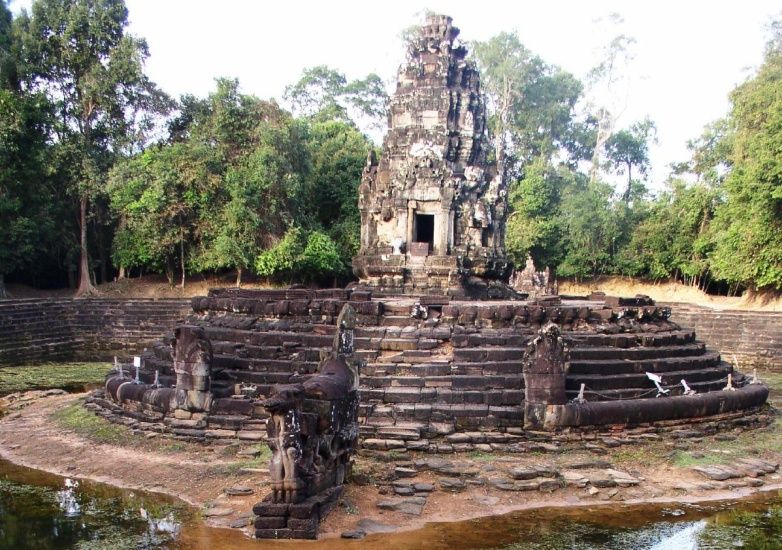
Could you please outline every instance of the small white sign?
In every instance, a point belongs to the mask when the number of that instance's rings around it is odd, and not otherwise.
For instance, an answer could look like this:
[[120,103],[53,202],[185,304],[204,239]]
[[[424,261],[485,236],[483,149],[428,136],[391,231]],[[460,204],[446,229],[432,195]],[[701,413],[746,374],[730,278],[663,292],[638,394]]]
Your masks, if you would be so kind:
[[133,360],[133,363],[134,367],[141,367],[141,357],[139,356],[135,356]]

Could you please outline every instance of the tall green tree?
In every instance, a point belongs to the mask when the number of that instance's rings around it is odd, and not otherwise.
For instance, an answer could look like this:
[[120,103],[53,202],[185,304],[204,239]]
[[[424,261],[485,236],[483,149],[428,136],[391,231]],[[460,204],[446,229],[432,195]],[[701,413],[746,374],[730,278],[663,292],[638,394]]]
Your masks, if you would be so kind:
[[645,218],[635,225],[630,241],[619,253],[617,264],[619,271],[627,275],[644,277],[657,280],[670,278],[683,281],[687,284],[705,289],[710,279],[708,256],[712,247],[712,223],[715,208],[718,202],[718,192],[703,183],[688,184],[679,178],[669,182],[669,188],[649,205],[650,210]]
[[522,44],[516,34],[503,32],[484,42],[473,42],[472,49],[481,73],[483,87],[488,97],[490,110],[490,131],[498,164],[503,174],[513,178],[520,176],[522,166],[541,156],[548,158],[565,148],[565,143],[576,135],[571,130],[575,105],[582,91],[581,83],[572,75],[555,66],[546,63]]
[[170,284],[174,283],[175,268],[178,262],[181,272],[181,286],[185,285],[186,263],[196,254],[202,238],[202,220],[210,219],[219,214],[216,205],[222,182],[214,149],[199,143],[179,143],[171,145],[151,147],[139,156],[119,162],[110,173],[108,188],[112,209],[121,216],[114,244],[113,258],[118,266],[145,266],[153,270],[165,272]]
[[574,174],[567,167],[561,166],[555,169],[545,158],[537,158],[525,171],[524,177],[513,187],[509,200],[512,211],[507,223],[506,232],[506,249],[515,266],[523,266],[529,254],[537,265],[556,266],[562,258],[562,221],[560,215],[560,203],[563,192],[574,183]]
[[305,69],[300,79],[285,89],[284,97],[291,105],[296,114],[312,117],[318,116],[322,119],[337,119],[347,123],[366,118],[372,126],[384,126],[387,110],[388,96],[383,83],[378,75],[371,73],[363,79],[348,80],[343,73],[324,65],[320,65]]
[[316,120],[309,125],[307,145],[311,161],[311,169],[307,182],[306,194],[308,209],[315,224],[321,228],[337,243],[344,265],[349,265],[352,258],[358,251],[360,240],[360,217],[357,204],[358,188],[368,153],[373,146],[369,140],[352,124],[337,120]]
[[611,271],[613,253],[615,252],[619,231],[616,217],[612,207],[613,189],[611,185],[603,182],[585,181],[585,177],[580,177],[576,185],[570,188],[562,198],[561,216],[564,235],[564,256],[557,269],[558,274],[566,277],[591,278]]
[[719,228],[716,237],[716,247],[711,258],[713,271],[717,277],[755,289],[767,288],[782,289],[782,23],[776,22],[774,36],[767,46],[763,63],[755,76],[736,88],[731,95],[732,108],[728,119],[731,133],[729,158],[730,168],[724,183],[725,201],[716,209],[715,226]]
[[273,105],[268,105],[268,109],[276,109],[277,113],[272,117],[254,119],[253,142],[242,156],[227,165],[224,180],[227,197],[203,244],[201,267],[210,269],[231,268],[237,270],[237,286],[241,285],[242,273],[252,267],[258,254],[272,245],[283,235],[294,219],[306,212],[303,204],[304,186],[309,166],[303,125]]
[[45,93],[54,106],[59,118],[55,137],[69,149],[69,158],[74,160],[70,169],[72,189],[79,202],[80,254],[78,296],[94,291],[90,274],[88,240],[88,219],[93,201],[102,192],[109,169],[122,149],[138,140],[134,123],[139,122],[138,111],[163,108],[164,98],[144,73],[143,64],[148,55],[147,42],[125,33],[128,22],[128,13],[123,0],[36,0],[32,6],[32,12],[25,26],[24,53],[26,64],[25,83],[31,90]]
[[621,198],[626,203],[630,202],[633,186],[633,169],[642,176],[646,176],[650,167],[649,145],[656,140],[656,126],[651,120],[647,118],[613,134],[605,143],[605,154],[610,164],[617,173],[627,175],[627,184]]

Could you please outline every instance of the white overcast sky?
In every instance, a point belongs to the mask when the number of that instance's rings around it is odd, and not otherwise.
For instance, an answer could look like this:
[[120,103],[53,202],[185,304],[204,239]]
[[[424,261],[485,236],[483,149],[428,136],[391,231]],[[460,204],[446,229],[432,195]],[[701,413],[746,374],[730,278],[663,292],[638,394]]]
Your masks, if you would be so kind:
[[[652,2],[524,0],[508,1],[479,0],[465,1],[425,0],[343,1],[159,0],[127,0],[131,33],[147,39],[151,54],[147,63],[148,73],[167,93],[205,95],[212,90],[215,76],[238,77],[243,92],[266,98],[281,98],[284,87],[297,80],[304,68],[325,63],[355,79],[373,71],[387,81],[392,92],[396,70],[404,55],[399,31],[419,21],[423,9],[451,15],[464,40],[484,40],[501,31],[517,31],[523,44],[549,62],[560,66],[581,78],[598,61],[602,46],[620,30],[636,39],[630,91],[619,127],[648,116],[657,123],[659,144],[652,149],[654,188],[668,174],[667,164],[687,158],[686,141],[699,135],[704,125],[728,112],[728,93],[761,63],[767,24],[782,8],[777,0],[708,1],[660,0]],[[594,21],[611,13],[621,13],[625,22],[621,29],[608,30]],[[30,5],[31,0],[12,0],[13,11]]]

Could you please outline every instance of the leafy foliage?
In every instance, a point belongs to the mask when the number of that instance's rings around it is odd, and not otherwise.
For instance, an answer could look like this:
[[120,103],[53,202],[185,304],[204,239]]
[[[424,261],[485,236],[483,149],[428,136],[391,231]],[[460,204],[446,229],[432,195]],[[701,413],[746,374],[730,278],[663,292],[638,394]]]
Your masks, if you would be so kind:
[[759,288],[766,287],[782,289],[782,92],[782,42],[777,35],[768,45],[764,62],[756,76],[738,87],[731,95],[733,106],[729,119],[731,137],[728,157],[731,169],[724,181],[725,201],[716,208],[715,224],[717,228],[716,247],[711,257],[711,267],[715,275],[730,282]]

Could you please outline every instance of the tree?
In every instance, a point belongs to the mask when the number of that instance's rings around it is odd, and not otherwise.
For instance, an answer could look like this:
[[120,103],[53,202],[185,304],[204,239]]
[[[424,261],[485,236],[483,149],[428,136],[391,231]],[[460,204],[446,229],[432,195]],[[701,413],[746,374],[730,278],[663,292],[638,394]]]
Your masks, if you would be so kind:
[[562,230],[559,212],[561,195],[567,187],[573,185],[573,173],[565,167],[553,168],[544,158],[539,158],[525,169],[524,178],[513,187],[509,197],[509,202],[513,211],[508,220],[506,231],[506,248],[515,266],[523,265],[530,254],[537,265],[556,266],[562,258]]
[[572,138],[574,134],[570,130],[574,107],[582,91],[581,83],[570,74],[545,62],[522,45],[515,33],[503,32],[485,42],[474,42],[471,47],[481,72],[483,86],[487,96],[491,114],[489,127],[494,144],[496,159],[502,174],[518,177],[524,164],[540,156],[549,158],[563,148],[568,136]]
[[388,96],[382,81],[378,75],[372,73],[363,79],[348,81],[345,75],[325,65],[305,69],[299,81],[285,88],[284,97],[291,105],[295,113],[306,116],[313,117],[321,113],[321,119],[337,119],[347,123],[365,118],[369,120],[372,127],[384,124],[387,111]]
[[630,128],[621,130],[613,134],[605,143],[605,154],[610,164],[618,174],[627,173],[627,185],[621,199],[626,203],[630,201],[633,183],[633,167],[645,177],[650,166],[649,149],[649,143],[656,141],[656,128],[653,122],[648,118],[642,121],[634,123]]
[[255,268],[258,274],[262,276],[279,280],[289,281],[294,279],[307,282],[322,280],[340,273],[345,268],[335,242],[327,235],[320,231],[307,232],[298,227],[293,226],[275,246],[261,253],[256,260]]
[[[635,38],[619,32],[604,46],[600,62],[590,70],[586,78],[587,84],[587,109],[597,119],[597,130],[591,162],[590,180],[596,182],[599,178],[606,144],[614,133],[616,123],[626,107],[628,96],[626,85],[628,81],[628,68],[634,57]],[[612,13],[606,18],[598,21],[606,24],[611,27],[610,33],[625,22],[618,13]]]
[[713,274],[734,284],[742,284],[754,289],[769,288],[782,289],[782,93],[782,24],[778,20],[773,26],[776,32],[767,46],[764,61],[755,76],[736,88],[731,95],[732,108],[729,116],[730,134],[729,171],[724,182],[725,201],[717,207],[715,215],[716,247],[711,257]]
[[560,276],[583,278],[593,277],[610,271],[612,264],[612,256],[618,236],[618,229],[611,201],[613,190],[611,185],[601,182],[586,182],[582,178],[563,196],[561,211],[562,224],[564,235],[564,256],[556,271]]
[[49,234],[54,231],[54,221],[50,207],[51,195],[47,193],[45,167],[47,163],[46,132],[48,121],[48,105],[43,97],[37,96],[23,96],[7,89],[0,89],[0,167],[0,221],[0,298],[6,297],[5,275],[33,264],[41,255],[41,245],[49,241]]
[[163,109],[164,97],[143,73],[143,64],[149,52],[144,40],[125,34],[128,14],[123,0],[35,0],[24,34],[24,51],[27,64],[26,84],[30,89],[43,92],[55,106],[60,118],[56,133],[57,139],[67,146],[74,164],[71,168],[73,191],[79,202],[80,254],[78,296],[93,292],[90,274],[87,229],[90,206],[95,197],[100,194],[109,168],[122,148],[138,139],[132,126],[137,122],[139,110]]
[[303,201],[303,183],[308,173],[309,161],[306,149],[304,126],[273,105],[266,104],[267,113],[273,111],[273,115],[259,119],[248,117],[255,125],[252,141],[243,155],[227,166],[224,179],[228,195],[226,202],[221,205],[216,226],[209,227],[200,261],[200,267],[212,269],[233,268],[237,269],[237,286],[240,286],[243,271],[253,266],[256,256],[279,239],[295,218],[305,212]]
[[357,201],[358,187],[369,150],[373,145],[354,125],[337,120],[324,121],[314,121],[309,125],[307,145],[311,162],[311,170],[307,179],[306,202],[313,223],[323,229],[338,245],[343,262],[347,265],[358,251],[360,236],[360,218]]
[[198,248],[202,239],[203,221],[211,219],[217,214],[215,206],[221,183],[220,173],[216,173],[215,150],[201,144],[179,143],[168,146],[148,148],[142,155],[118,163],[110,174],[108,188],[112,208],[121,218],[114,244],[113,261],[122,266],[147,266],[153,269],[165,271],[169,284],[173,285],[175,265],[179,261],[182,275],[180,284],[184,287],[187,262]]

